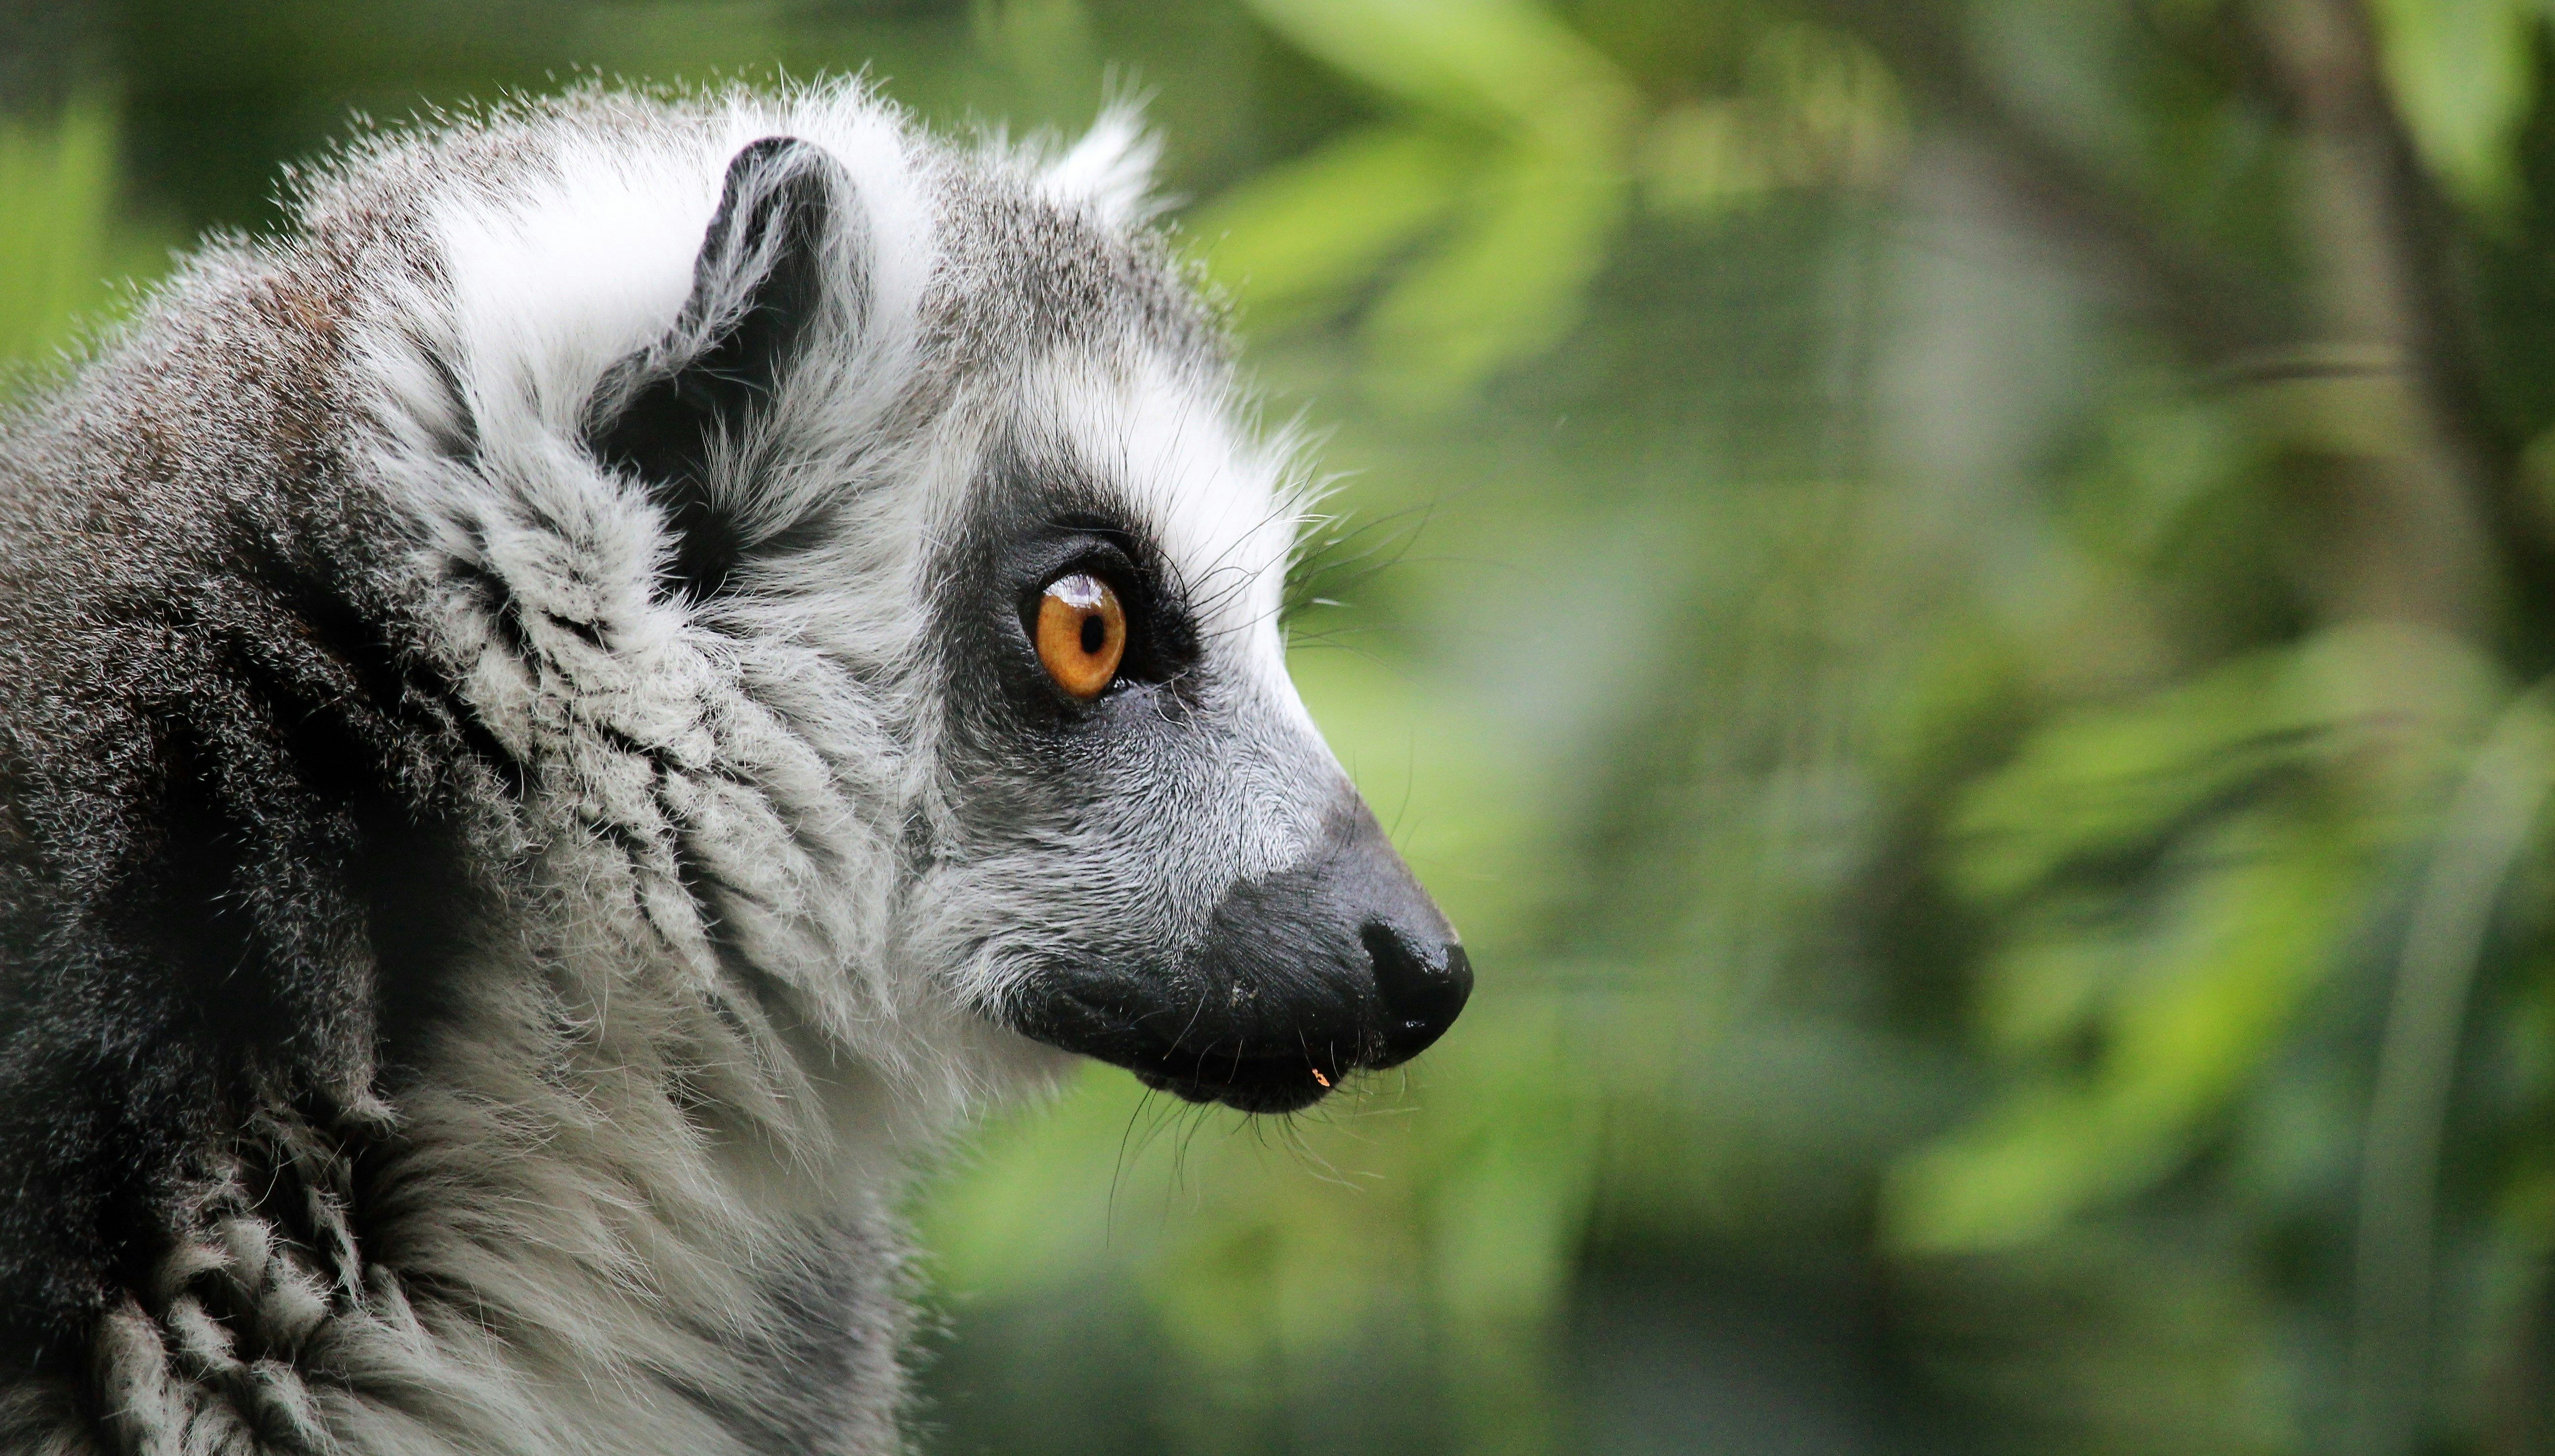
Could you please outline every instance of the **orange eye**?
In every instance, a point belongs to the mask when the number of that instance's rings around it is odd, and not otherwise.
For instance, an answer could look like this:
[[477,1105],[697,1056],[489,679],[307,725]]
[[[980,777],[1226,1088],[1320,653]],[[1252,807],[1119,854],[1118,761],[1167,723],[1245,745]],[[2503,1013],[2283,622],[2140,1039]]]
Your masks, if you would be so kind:
[[1076,699],[1090,700],[1107,688],[1116,675],[1128,642],[1126,615],[1118,596],[1105,582],[1085,572],[1063,576],[1046,587],[1037,614],[1035,645],[1041,664],[1057,686]]

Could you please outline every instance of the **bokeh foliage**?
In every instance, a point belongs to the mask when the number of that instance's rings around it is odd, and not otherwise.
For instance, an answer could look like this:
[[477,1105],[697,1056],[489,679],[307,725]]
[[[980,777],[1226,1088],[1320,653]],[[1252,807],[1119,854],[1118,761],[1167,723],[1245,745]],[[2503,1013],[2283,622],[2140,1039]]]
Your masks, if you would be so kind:
[[1280,1125],[1182,1110],[1097,1069],[1060,1106],[1007,1115],[935,1181],[918,1213],[942,1332],[927,1380],[939,1449],[1019,1451],[2534,1451],[2555,1442],[2555,938],[2546,804],[2555,772],[2555,115],[2542,0],[1023,0],[866,5],[815,0],[425,0],[394,6],[123,0],[28,27],[0,134],[0,355],[40,362],[173,239],[206,227],[269,228],[275,168],[374,116],[597,74],[675,79],[860,69],[942,125],[1079,126],[1113,93],[1149,96],[1184,242],[1230,299],[1275,413],[1304,410],[1343,479],[1299,582],[1294,664],[1315,715],[1474,946],[1483,987],[1458,1031],[1421,1062]]

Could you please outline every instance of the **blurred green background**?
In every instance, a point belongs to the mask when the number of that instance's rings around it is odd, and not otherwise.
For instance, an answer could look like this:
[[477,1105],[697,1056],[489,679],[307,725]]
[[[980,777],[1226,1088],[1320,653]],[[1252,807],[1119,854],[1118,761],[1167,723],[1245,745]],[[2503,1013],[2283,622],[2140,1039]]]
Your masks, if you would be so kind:
[[2555,1448],[2555,49],[2543,0],[752,0],[0,1],[0,358],[32,389],[195,236],[278,226],[277,181],[357,123],[596,76],[678,81],[859,71],[938,125],[1079,128],[1109,96],[1147,97],[1182,243],[1231,296],[1274,420],[1301,417],[1342,481],[1297,588],[1293,663],[1317,718],[1474,947],[1481,989],[1460,1027],[1426,1058],[1284,1124],[1185,1109],[1095,1068],[1061,1104],[1005,1117],[932,1183],[919,1210],[933,1324],[922,1442],[945,1453],[2528,1452]]

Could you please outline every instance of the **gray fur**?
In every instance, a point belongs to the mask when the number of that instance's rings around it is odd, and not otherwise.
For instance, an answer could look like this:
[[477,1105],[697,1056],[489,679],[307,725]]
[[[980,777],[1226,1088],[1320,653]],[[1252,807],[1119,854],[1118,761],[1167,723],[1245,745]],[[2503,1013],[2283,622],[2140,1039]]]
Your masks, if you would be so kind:
[[[1184,1095],[1286,1107],[1433,1038],[1470,983],[1460,950],[1382,842],[1286,684],[1274,614],[1297,502],[1285,453],[1251,436],[1217,327],[1142,218],[1140,138],[1118,117],[1070,154],[942,147],[853,87],[665,99],[595,91],[362,143],[303,182],[289,238],[208,248],[0,445],[0,1450],[54,1453],[842,1453],[898,1450],[905,1275],[894,1210],[917,1161],[986,1101],[1045,1084],[1075,1048],[1121,1060]],[[1088,706],[1047,693],[1005,586],[1041,550],[1102,552],[1151,603],[1122,683]]]

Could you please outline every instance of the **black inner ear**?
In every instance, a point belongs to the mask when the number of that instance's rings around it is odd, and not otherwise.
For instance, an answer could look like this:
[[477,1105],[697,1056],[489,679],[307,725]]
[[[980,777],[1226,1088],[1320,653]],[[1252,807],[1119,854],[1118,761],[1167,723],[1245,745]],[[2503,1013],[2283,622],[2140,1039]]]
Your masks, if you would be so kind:
[[747,145],[730,163],[721,199],[695,264],[693,290],[668,338],[615,366],[594,398],[603,417],[588,425],[587,444],[601,462],[641,478],[678,536],[670,585],[697,600],[722,592],[743,553],[736,499],[721,499],[713,480],[712,458],[724,451],[749,474],[755,463],[734,458],[755,443],[756,424],[770,407],[824,305],[824,250],[848,184],[837,164],[815,147],[793,138],[771,137]]

